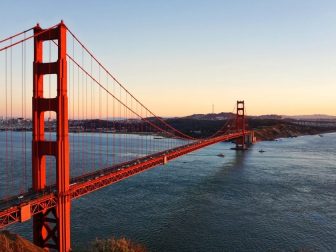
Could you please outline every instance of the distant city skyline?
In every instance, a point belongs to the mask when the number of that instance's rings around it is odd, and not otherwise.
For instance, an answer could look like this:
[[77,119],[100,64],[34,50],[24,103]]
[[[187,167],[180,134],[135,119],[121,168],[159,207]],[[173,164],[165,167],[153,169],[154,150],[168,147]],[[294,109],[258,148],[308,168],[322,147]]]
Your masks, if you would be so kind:
[[137,97],[156,114],[163,117],[184,116],[199,113],[211,113],[214,105],[216,112],[231,112],[237,100],[245,100],[249,115],[262,115],[266,114],[293,115],[321,114],[336,115],[336,33],[333,27],[336,22],[336,2],[332,1],[296,0],[270,1],[266,0],[254,1],[200,1],[184,2],[175,0],[171,1],[58,1],[56,5],[53,1],[4,1],[0,3],[3,20],[0,31],[0,39],[39,23],[45,28],[63,19],[67,26],[77,34],[113,74]]

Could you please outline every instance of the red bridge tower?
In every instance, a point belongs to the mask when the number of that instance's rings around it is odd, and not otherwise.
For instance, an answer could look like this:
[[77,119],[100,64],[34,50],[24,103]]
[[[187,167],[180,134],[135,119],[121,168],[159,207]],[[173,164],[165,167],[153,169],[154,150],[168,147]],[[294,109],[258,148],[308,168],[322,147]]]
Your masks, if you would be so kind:
[[[32,177],[33,189],[38,192],[45,190],[46,184],[46,162],[45,155],[54,156],[56,160],[56,207],[52,208],[34,216],[33,223],[33,231],[34,243],[42,248],[51,249],[56,249],[62,252],[68,252],[70,249],[70,207],[69,184],[70,167],[69,162],[68,121],[67,73],[66,48],[66,27],[62,21],[58,26],[47,31],[41,34],[42,30],[38,24],[34,29],[34,53],[33,76],[33,96],[32,101],[33,105],[33,130],[32,153]],[[56,112],[56,120],[57,128],[56,141],[45,140],[44,112],[51,111]],[[58,58],[56,62],[43,62],[43,41],[57,40],[58,48]],[[57,96],[54,98],[44,98],[43,93],[44,86],[43,77],[49,74],[57,74]]]
[[245,128],[246,124],[245,119],[245,112],[244,101],[237,101],[236,120],[236,131],[242,131],[243,133],[242,137],[238,138],[236,141],[236,148],[234,149],[241,150],[246,150],[247,148],[246,143]]

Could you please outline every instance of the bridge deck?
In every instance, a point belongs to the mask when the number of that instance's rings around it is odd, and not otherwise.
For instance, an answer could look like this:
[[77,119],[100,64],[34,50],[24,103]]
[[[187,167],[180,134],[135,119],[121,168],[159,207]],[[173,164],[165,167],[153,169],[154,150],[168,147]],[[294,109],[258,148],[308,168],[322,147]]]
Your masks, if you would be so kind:
[[[80,177],[72,178],[69,193],[71,199],[75,199],[92,192],[147,170],[159,165],[164,164],[169,161],[176,158],[197,150],[219,142],[235,139],[240,137],[244,134],[241,132],[198,141],[182,146],[137,159],[100,170]],[[1,203],[0,208],[0,228],[3,228],[11,224],[18,222],[23,222],[30,219],[32,216],[51,208],[55,207],[57,203],[57,198],[55,186],[51,186],[40,192],[28,192],[22,195],[22,199],[18,199],[19,194],[11,199]],[[245,135],[250,134],[250,131],[245,131]]]

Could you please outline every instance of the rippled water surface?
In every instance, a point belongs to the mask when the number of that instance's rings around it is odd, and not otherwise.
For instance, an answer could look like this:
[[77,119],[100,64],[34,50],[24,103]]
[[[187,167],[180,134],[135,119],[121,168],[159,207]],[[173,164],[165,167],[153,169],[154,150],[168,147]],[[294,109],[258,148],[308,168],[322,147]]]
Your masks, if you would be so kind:
[[[232,143],[220,143],[185,156],[171,162],[167,165],[158,167],[74,201],[72,205],[72,242],[75,248],[83,248],[97,237],[124,236],[143,244],[151,251],[246,251],[295,250],[301,248],[315,249],[319,251],[332,251],[336,249],[336,134],[325,134],[324,137],[314,136],[307,136],[270,142],[259,142],[243,153],[230,150]],[[30,229],[31,223],[10,227],[16,232],[31,238]],[[224,159],[216,155],[220,153],[225,153]],[[260,148],[267,152],[259,153]]]

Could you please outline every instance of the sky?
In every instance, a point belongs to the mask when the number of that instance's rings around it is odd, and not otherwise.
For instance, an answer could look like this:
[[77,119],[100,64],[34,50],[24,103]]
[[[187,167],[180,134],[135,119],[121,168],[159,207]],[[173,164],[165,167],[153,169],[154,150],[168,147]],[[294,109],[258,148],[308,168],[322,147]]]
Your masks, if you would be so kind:
[[63,20],[67,25],[126,87],[147,106],[157,114],[163,116],[180,116],[198,113],[212,113],[212,103],[216,112],[232,111],[236,100],[245,100],[247,111],[249,115],[274,114],[299,115],[306,114],[325,114],[336,115],[336,1],[318,0],[211,0],[207,1],[151,0],[88,1],[84,0],[63,1],[33,0],[1,0],[0,5],[1,20],[0,27],[0,38],[4,38],[38,23],[43,27],[48,27]]

